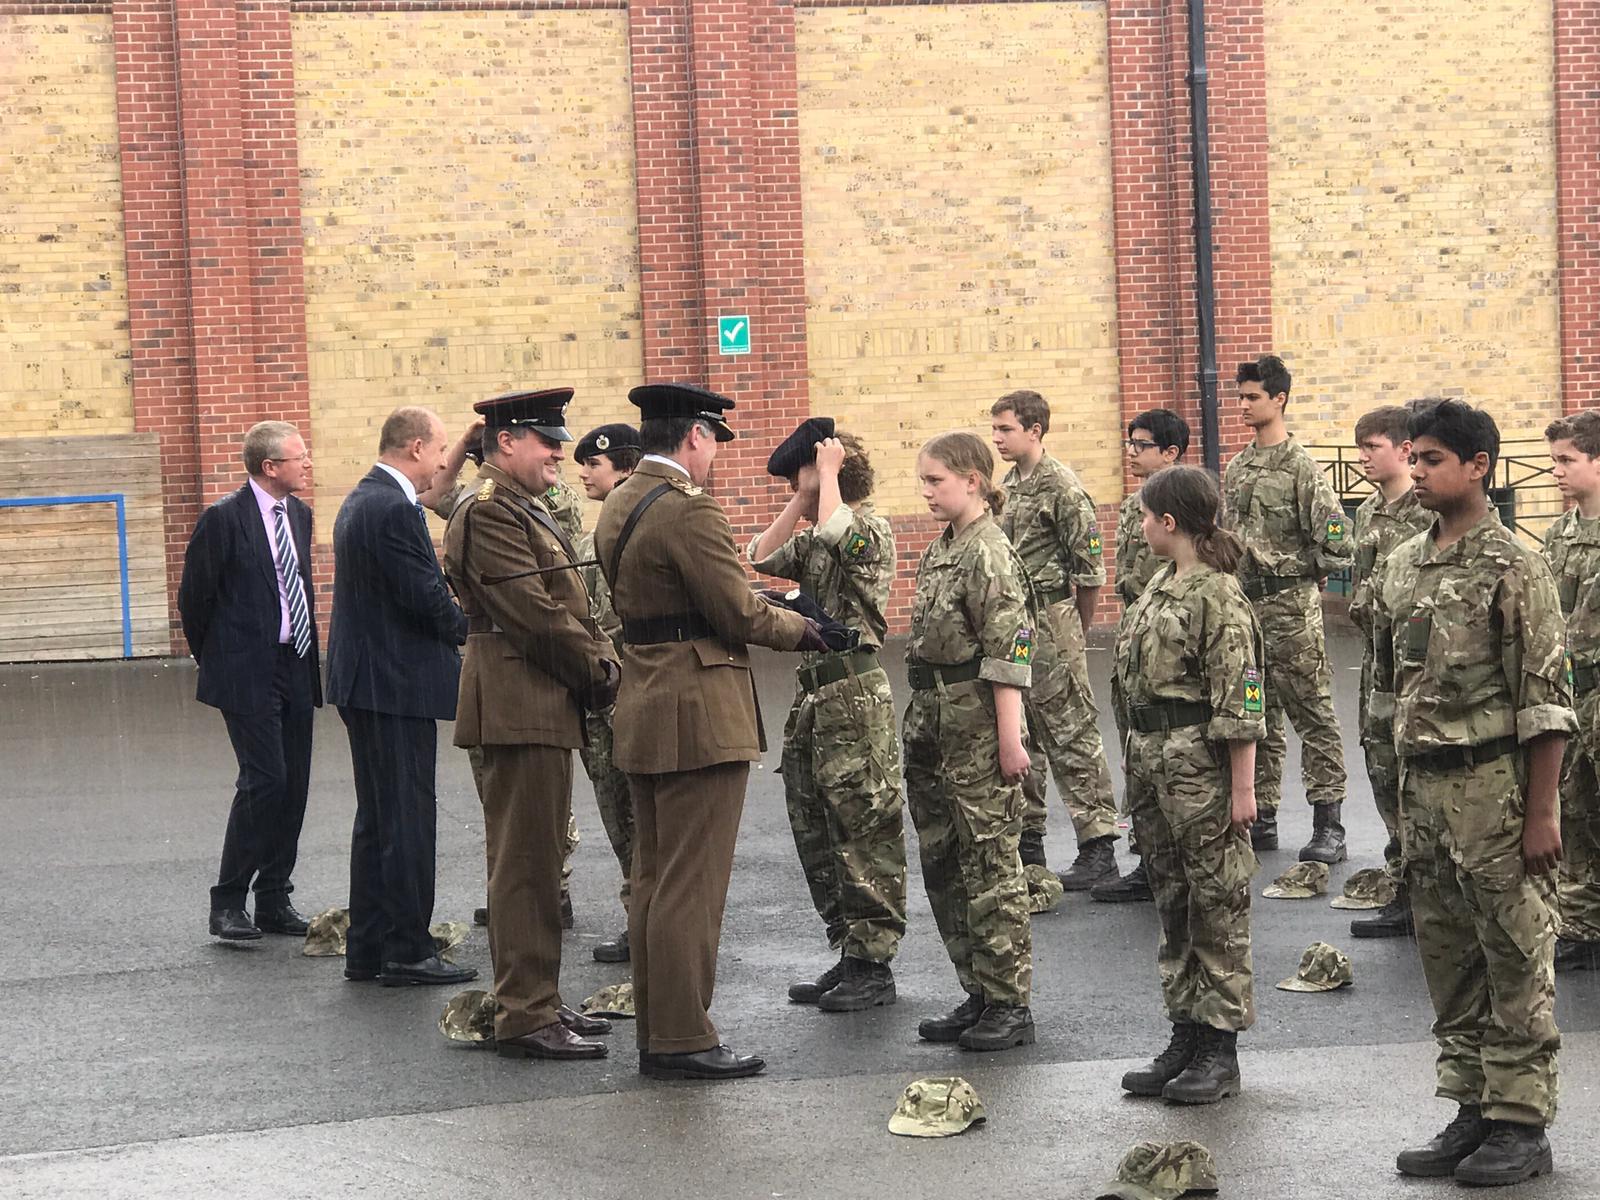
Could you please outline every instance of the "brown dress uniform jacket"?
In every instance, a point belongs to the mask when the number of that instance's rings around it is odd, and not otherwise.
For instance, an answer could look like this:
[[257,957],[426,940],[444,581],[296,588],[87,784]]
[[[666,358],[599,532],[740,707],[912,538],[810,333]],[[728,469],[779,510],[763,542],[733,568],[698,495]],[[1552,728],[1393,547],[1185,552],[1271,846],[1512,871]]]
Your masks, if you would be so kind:
[[[648,458],[605,501],[595,533],[595,546],[602,568],[612,579],[612,605],[624,622],[698,613],[716,634],[687,641],[623,646],[624,669],[614,717],[614,763],[629,774],[655,774],[693,770],[720,763],[758,760],[764,749],[746,643],[790,651],[798,645],[807,624],[800,614],[769,604],[753,593],[739,559],[728,520],[717,502],[668,464]],[[613,570],[612,558],[621,529],[641,499],[663,482],[671,486],[641,517],[627,542],[619,565]]]
[[473,493],[453,512],[445,537],[445,570],[469,619],[470,632],[462,671],[454,742],[458,746],[536,744],[575,749],[585,743],[580,699],[604,682],[603,659],[615,659],[612,645],[589,617],[589,601],[571,544],[544,507],[497,467],[482,465]]

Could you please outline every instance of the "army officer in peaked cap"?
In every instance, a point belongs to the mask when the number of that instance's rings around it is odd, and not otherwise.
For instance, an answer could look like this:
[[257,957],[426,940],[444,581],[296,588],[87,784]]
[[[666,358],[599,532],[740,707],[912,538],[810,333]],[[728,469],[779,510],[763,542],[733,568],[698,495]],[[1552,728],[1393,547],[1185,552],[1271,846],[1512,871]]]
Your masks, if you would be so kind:
[[610,641],[596,631],[574,549],[565,532],[538,499],[554,482],[565,441],[564,409],[572,388],[503,395],[474,405],[485,421],[483,462],[473,490],[452,515],[445,539],[445,568],[470,623],[460,687],[455,745],[481,748],[490,914],[489,937],[494,975],[496,1048],[503,1057],[603,1058],[607,1046],[586,1036],[610,1031],[609,1022],[577,1013],[562,1003],[558,987],[561,946],[561,869],[571,802],[572,750],[583,745],[584,712],[603,709],[613,701],[620,673]]
[[722,508],[701,489],[721,443],[734,439],[724,415],[733,402],[696,386],[660,384],[634,388],[629,398],[641,411],[639,466],[604,502],[594,542],[622,626],[624,671],[615,713],[614,763],[628,775],[635,812],[635,854],[629,922],[641,1073],[660,1079],[721,1079],[756,1074],[765,1061],[726,1048],[707,1013],[714,986],[719,937],[749,767],[764,749],[746,643],[782,650],[825,650],[815,624],[799,614],[767,603],[751,591]]

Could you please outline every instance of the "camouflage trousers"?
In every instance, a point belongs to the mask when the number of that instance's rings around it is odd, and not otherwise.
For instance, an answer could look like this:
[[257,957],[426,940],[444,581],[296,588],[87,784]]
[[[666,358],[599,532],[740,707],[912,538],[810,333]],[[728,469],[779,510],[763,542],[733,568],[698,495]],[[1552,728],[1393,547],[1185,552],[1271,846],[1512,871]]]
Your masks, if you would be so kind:
[[1385,721],[1374,727],[1369,711],[1374,663],[1370,644],[1364,652],[1360,675],[1358,728],[1368,777],[1376,808],[1389,836],[1385,848],[1385,872],[1398,882],[1403,882],[1403,865],[1400,852],[1398,807],[1400,786],[1399,760],[1394,747],[1392,722]]
[[1580,735],[1568,740],[1561,784],[1561,826],[1563,854],[1557,885],[1558,931],[1563,938],[1579,941],[1600,941],[1600,779],[1595,768],[1600,752],[1600,689],[1576,698]]
[[1030,742],[1030,772],[1023,784],[1025,803],[1023,828],[1043,834],[1047,823],[1046,788],[1047,763],[1073,823],[1078,844],[1104,836],[1119,837],[1113,785],[1098,725],[1098,711],[1089,683],[1085,641],[1078,613],[1070,600],[1062,600],[1047,611],[1060,657],[1049,665],[1034,663],[1033,686],[1025,694],[1025,709]]
[[1545,1126],[1556,1112],[1559,1037],[1554,1010],[1554,919],[1550,881],[1526,873],[1522,856],[1523,797],[1518,754],[1457,771],[1424,771],[1402,764],[1401,837],[1417,943],[1435,1015],[1433,1030],[1439,1048],[1436,1095],[1463,1104],[1481,1104],[1485,1118]]
[[612,757],[613,736],[612,709],[600,713],[590,712],[585,717],[588,744],[579,751],[586,774],[591,782],[602,824],[621,870],[622,878],[619,896],[624,912],[628,911],[631,895],[631,879],[634,832],[633,808],[627,776],[615,767]]
[[1341,738],[1331,699],[1332,677],[1327,655],[1320,594],[1313,585],[1295,587],[1253,602],[1264,638],[1267,734],[1257,748],[1256,787],[1258,808],[1262,815],[1276,814],[1281,798],[1283,766],[1287,748],[1286,717],[1302,740],[1302,777],[1307,797],[1312,806],[1344,802],[1346,782]]
[[[581,840],[574,816],[569,811],[566,840],[563,855],[562,878],[562,894],[566,894],[571,873],[573,855]],[[481,804],[483,795],[483,756],[481,746],[467,747],[467,752],[476,790]]]
[[1226,746],[1214,746],[1202,737],[1203,726],[1189,726],[1158,733],[1129,734],[1127,786],[1132,817],[1162,929],[1156,960],[1168,1016],[1234,1032],[1249,1028],[1255,1021],[1250,916],[1250,881],[1258,867],[1247,838],[1232,831],[1230,820],[1231,785]]
[[786,723],[781,763],[788,814],[799,858],[814,905],[825,926],[830,946],[848,957],[886,963],[895,956],[906,926],[907,867],[899,759],[892,695],[886,673],[880,668],[824,685],[813,694],[798,692]]
[[903,759],[908,804],[919,839],[923,878],[938,928],[963,989],[992,1002],[1017,1005],[1030,1002],[1032,965],[1028,893],[1019,853],[1023,805],[1021,788],[1001,778],[992,687],[985,681],[970,681],[914,691],[903,720]]

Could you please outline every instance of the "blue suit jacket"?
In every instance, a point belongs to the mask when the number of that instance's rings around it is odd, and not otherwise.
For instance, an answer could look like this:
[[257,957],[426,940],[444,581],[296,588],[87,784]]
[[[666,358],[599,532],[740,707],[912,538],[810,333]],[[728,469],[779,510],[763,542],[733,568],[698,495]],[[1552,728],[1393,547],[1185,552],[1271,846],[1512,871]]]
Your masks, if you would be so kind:
[[[274,554],[266,534],[255,495],[248,484],[204,510],[186,549],[177,603],[188,647],[199,667],[197,700],[230,713],[252,715],[266,711],[272,703],[272,688],[282,619]],[[314,704],[322,703],[315,598],[311,574],[312,509],[292,495],[287,499],[286,512],[299,563],[313,634],[308,658]]]
[[345,499],[334,525],[335,579],[329,647],[327,692],[329,701],[337,706],[415,718],[451,719],[455,718],[460,667],[459,647],[467,636],[467,619],[449,593],[425,523],[396,480],[375,466]]

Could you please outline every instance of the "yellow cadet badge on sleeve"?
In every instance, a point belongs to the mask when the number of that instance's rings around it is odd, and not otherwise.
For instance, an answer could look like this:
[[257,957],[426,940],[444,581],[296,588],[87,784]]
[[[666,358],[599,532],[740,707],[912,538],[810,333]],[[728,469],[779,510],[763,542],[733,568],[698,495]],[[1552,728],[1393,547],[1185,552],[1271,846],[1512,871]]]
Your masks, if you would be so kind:
[[1032,628],[1025,627],[1019,629],[1013,640],[1009,656],[1010,662],[1021,665],[1027,665],[1031,664],[1033,652]]
[[1088,540],[1088,550],[1090,554],[1097,555],[1102,554],[1102,541],[1100,536],[1097,531],[1091,531]]
[[862,534],[858,532],[852,534],[847,540],[843,551],[847,557],[861,561],[867,557],[870,547],[870,541]]
[[1328,516],[1326,523],[1326,538],[1329,543],[1341,543],[1345,539],[1346,529],[1346,519],[1343,514],[1333,513]]
[[1243,707],[1246,713],[1262,713],[1264,709],[1264,693],[1261,672],[1258,668],[1246,668],[1243,673],[1244,692]]

